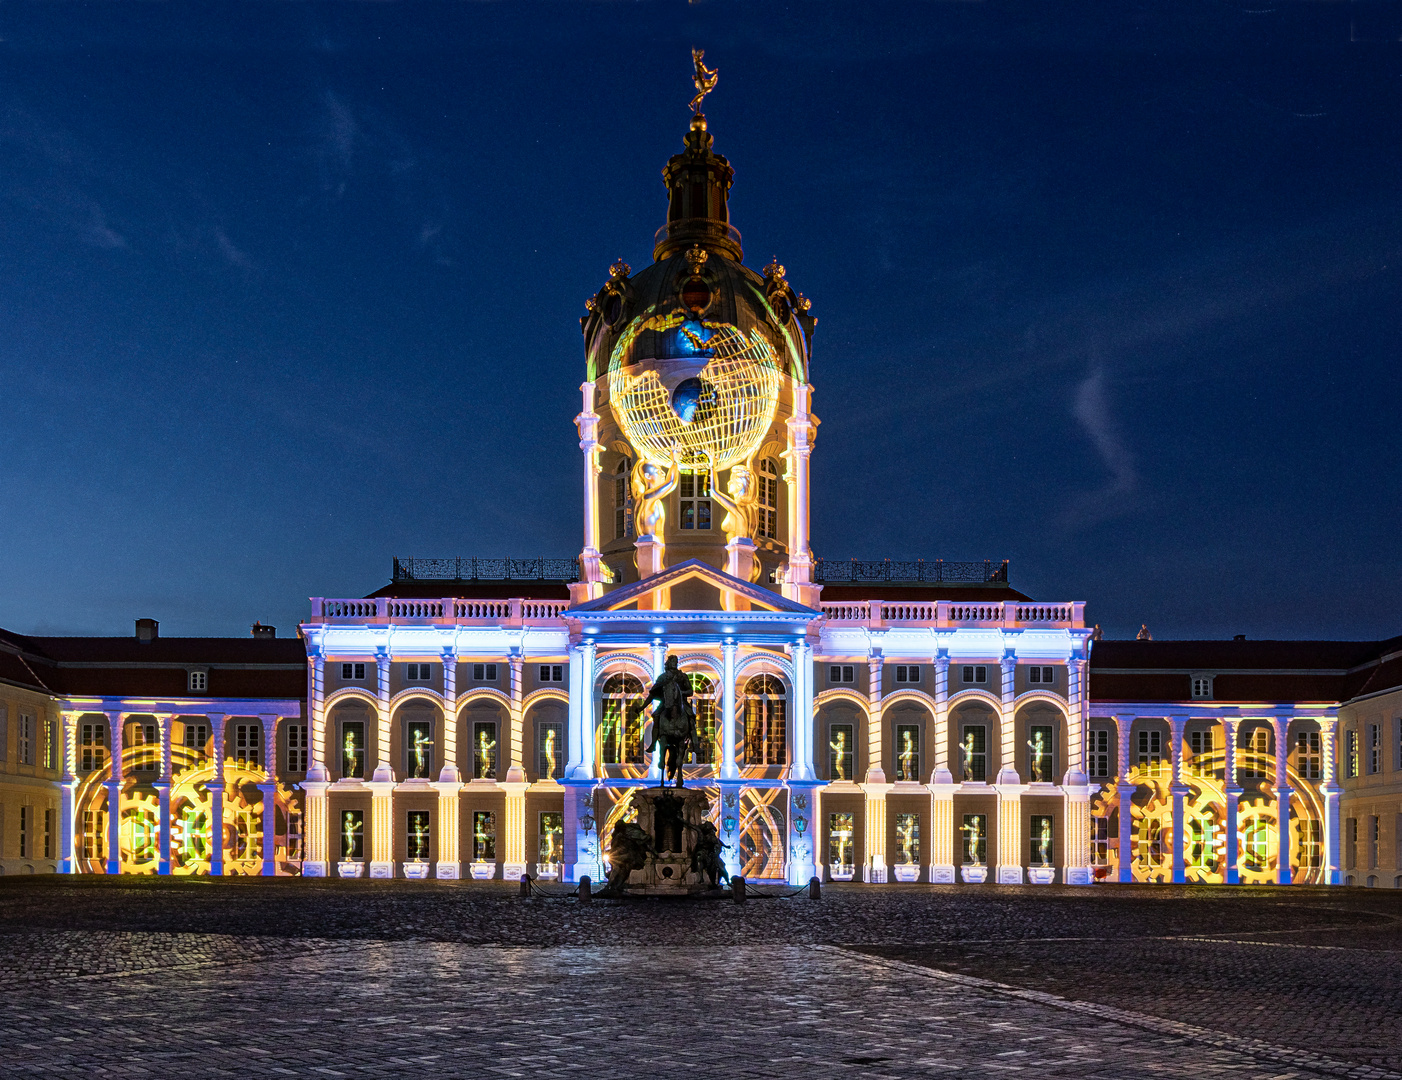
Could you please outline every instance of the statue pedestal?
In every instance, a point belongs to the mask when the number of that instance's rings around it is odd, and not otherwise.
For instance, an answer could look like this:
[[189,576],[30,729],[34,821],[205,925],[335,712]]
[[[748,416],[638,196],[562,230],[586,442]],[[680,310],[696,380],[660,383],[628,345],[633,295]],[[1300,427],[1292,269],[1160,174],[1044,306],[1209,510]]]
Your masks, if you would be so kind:
[[[752,539],[746,538],[737,538],[726,545],[726,558],[725,573],[742,581],[751,582],[756,575],[756,547]],[[749,610],[749,602],[730,593],[723,593],[722,599],[726,610]]]
[[637,824],[651,839],[657,855],[649,855],[643,869],[632,871],[627,884],[629,894],[655,895],[681,895],[709,891],[710,885],[704,876],[691,870],[691,859],[702,823],[706,821],[710,801],[704,789],[669,788],[646,788],[634,794],[634,804],[637,808]]
[[986,882],[988,871],[986,866],[978,866],[966,865],[961,868],[961,876],[963,881],[968,884],[981,884]]

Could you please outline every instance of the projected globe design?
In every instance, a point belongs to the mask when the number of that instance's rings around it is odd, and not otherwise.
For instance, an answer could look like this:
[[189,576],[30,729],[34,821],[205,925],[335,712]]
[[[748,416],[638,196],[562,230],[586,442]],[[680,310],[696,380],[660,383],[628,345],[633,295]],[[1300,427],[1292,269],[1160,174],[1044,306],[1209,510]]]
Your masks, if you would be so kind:
[[[627,438],[642,458],[661,463],[676,455],[683,464],[701,465],[709,453],[718,470],[746,460],[757,450],[773,420],[777,405],[780,375],[773,348],[756,330],[748,336],[732,325],[685,320],[675,314],[636,320],[622,335],[612,354],[608,378],[612,405]],[[638,335],[649,330],[678,334],[685,357],[623,363]]]

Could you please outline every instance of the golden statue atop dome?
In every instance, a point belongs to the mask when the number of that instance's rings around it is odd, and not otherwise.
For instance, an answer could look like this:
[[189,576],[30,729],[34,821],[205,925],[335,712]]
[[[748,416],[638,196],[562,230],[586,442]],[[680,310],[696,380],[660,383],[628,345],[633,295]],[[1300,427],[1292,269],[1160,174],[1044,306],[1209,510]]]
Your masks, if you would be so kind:
[[704,97],[715,89],[718,79],[718,70],[707,69],[703,63],[704,55],[704,50],[693,49],[692,54],[695,70],[693,80],[698,92],[690,103],[694,114],[699,114]]

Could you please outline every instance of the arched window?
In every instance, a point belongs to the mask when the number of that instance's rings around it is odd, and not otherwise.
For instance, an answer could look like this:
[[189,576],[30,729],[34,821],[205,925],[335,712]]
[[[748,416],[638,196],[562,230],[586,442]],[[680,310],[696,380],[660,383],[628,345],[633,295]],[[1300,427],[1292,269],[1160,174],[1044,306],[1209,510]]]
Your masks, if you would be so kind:
[[615,540],[631,536],[633,531],[631,496],[629,485],[629,471],[632,463],[625,457],[618,464],[613,481],[613,495]]
[[641,715],[645,707],[643,685],[635,676],[620,673],[610,676],[604,683],[598,732],[600,764],[644,764]]
[[759,537],[774,540],[777,535],[778,482],[778,466],[772,458],[764,458],[758,464],[758,507],[757,524]]
[[717,745],[717,730],[715,684],[706,676],[697,672],[688,672],[692,690],[692,703],[696,718],[698,741],[694,758],[698,764],[712,764],[719,760],[719,749]]
[[745,685],[745,764],[750,765],[783,765],[787,761],[786,732],[786,693],[783,685],[777,677],[767,674],[752,677]]

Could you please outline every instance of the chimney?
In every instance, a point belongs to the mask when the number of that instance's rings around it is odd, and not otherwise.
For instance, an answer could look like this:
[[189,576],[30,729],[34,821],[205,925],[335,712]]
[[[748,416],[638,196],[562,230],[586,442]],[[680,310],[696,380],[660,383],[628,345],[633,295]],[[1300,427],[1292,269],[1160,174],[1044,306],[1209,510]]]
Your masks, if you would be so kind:
[[135,635],[138,642],[149,643],[157,638],[159,625],[156,619],[145,618],[135,620]]
[[251,628],[251,634],[254,639],[275,639],[276,635],[276,627],[274,626],[261,624],[261,622],[255,622]]

